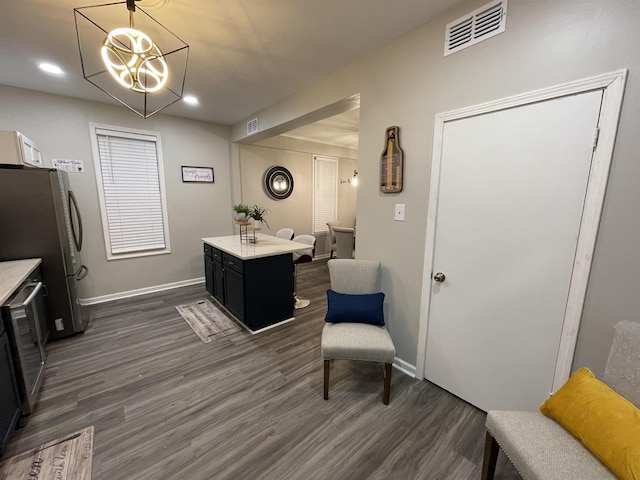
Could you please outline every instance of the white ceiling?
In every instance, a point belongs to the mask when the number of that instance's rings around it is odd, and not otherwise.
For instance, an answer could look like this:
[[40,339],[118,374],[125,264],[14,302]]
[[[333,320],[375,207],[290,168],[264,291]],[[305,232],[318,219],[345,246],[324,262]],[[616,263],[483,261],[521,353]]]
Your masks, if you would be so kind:
[[359,130],[359,108],[337,115],[291,130],[283,135],[289,137],[321,143],[354,149],[358,150]]
[[[292,0],[144,0],[136,4],[190,45],[185,93],[198,97],[200,104],[195,108],[179,102],[167,108],[163,113],[227,125],[232,125],[296,92],[315,81],[426,22],[460,0],[334,0],[314,1]],[[8,85],[101,102],[114,103],[107,95],[83,79],[76,37],[73,8],[96,5],[102,2],[81,0],[8,0],[2,2],[0,21],[0,83]],[[333,125],[333,133],[325,132],[325,136],[340,138],[339,122],[346,125],[345,136],[353,127],[354,111],[345,118],[331,119],[325,129]],[[44,61],[55,63],[65,71],[62,76],[50,76],[38,70],[38,63]],[[314,130],[302,128],[290,135],[315,138]]]

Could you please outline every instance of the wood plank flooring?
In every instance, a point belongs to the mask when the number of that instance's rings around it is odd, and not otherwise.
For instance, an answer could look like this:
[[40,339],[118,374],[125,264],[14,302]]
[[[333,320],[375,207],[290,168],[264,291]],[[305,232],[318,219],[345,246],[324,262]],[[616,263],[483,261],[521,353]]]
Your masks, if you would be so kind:
[[[332,367],[329,401],[323,400],[320,338],[326,306],[326,290],[329,285],[326,259],[298,266],[298,296],[312,300],[308,308],[296,311],[295,321],[253,336],[245,330],[204,345],[175,310],[174,306],[209,297],[202,284],[90,307],[91,320],[86,333],[49,344],[48,365],[38,405],[25,427],[15,432],[6,452],[7,457],[85,427],[95,425],[93,480],[233,479],[242,480],[479,479],[484,440],[484,413],[427,381],[414,379],[394,369],[389,407],[382,404],[383,368],[376,364],[336,361]],[[495,479],[520,479],[501,453]]]

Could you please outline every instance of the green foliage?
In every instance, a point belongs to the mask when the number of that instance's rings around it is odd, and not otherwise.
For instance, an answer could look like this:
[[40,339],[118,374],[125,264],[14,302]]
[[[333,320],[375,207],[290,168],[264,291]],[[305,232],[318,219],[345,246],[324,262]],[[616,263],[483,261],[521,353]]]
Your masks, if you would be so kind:
[[237,213],[242,213],[249,215],[251,211],[251,207],[245,204],[240,203],[240,204],[233,205],[232,209]]
[[253,205],[250,209],[248,215],[250,219],[251,217],[254,221],[266,224],[267,227],[270,228],[265,218],[265,216],[269,213],[268,209],[260,207],[257,205]]

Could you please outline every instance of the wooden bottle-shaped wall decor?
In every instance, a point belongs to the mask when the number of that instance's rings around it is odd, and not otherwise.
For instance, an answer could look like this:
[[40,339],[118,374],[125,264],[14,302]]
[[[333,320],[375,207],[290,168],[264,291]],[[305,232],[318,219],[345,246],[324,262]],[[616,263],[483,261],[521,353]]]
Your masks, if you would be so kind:
[[380,187],[381,193],[398,193],[402,191],[403,187],[403,152],[400,146],[399,137],[399,127],[395,126],[391,126],[386,129],[385,136],[385,145],[384,150],[381,155]]

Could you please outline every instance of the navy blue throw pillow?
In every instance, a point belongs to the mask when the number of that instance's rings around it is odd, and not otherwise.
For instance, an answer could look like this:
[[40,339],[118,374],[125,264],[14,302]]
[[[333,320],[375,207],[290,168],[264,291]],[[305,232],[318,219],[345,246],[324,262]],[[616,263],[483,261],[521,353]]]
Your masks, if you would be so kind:
[[384,294],[382,292],[371,294],[347,294],[339,293],[329,289],[327,293],[328,307],[325,321],[329,323],[339,323],[343,322],[356,323],[364,323],[381,326],[385,326],[383,310]]

